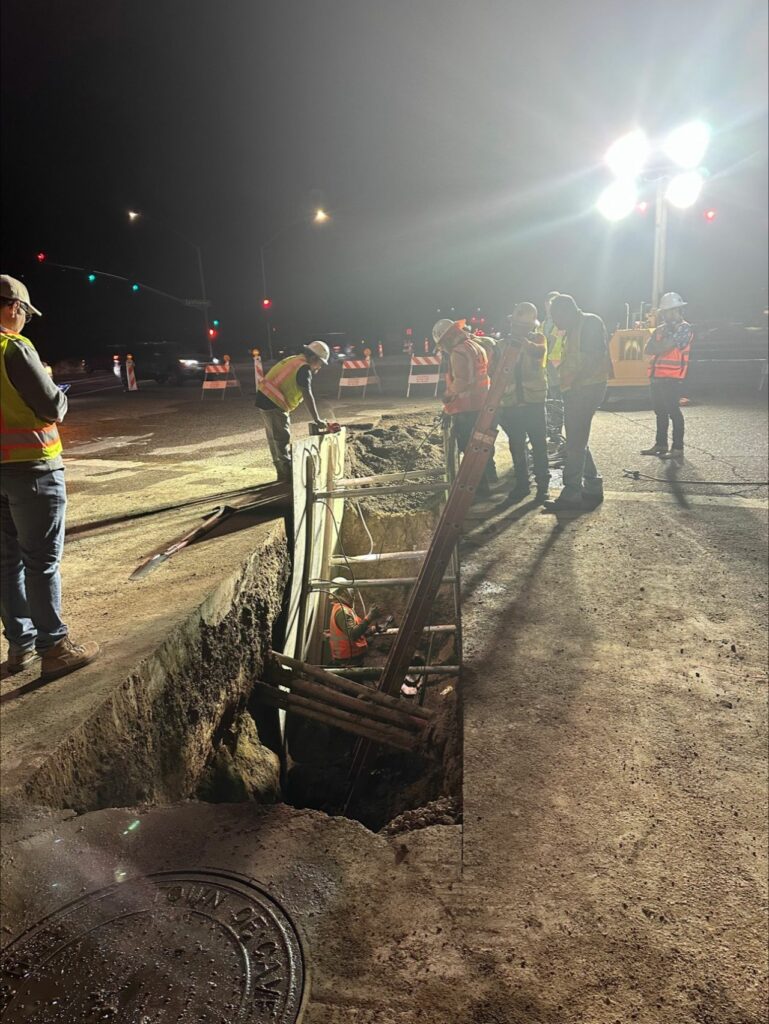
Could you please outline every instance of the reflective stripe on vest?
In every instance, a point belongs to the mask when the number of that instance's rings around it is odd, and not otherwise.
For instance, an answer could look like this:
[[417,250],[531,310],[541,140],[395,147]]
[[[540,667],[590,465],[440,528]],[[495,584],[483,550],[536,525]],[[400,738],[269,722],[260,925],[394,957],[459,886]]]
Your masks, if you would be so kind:
[[[450,397],[444,407],[444,411],[449,415],[470,411],[479,411],[482,407],[487,396],[490,384],[488,373],[488,358],[482,346],[468,338],[458,344],[452,352],[463,349],[469,354],[472,360],[474,380],[469,390],[464,394]],[[447,375],[447,383],[450,389],[455,379],[451,371],[451,359],[449,359],[449,371]]]
[[57,425],[40,419],[26,403],[12,383],[8,375],[5,362],[8,345],[12,341],[26,345],[34,351],[34,345],[21,335],[3,333],[0,337],[0,463],[14,462],[49,461],[58,457],[63,450]]
[[[691,346],[691,332],[688,343],[681,349],[674,344],[665,352],[659,355],[653,356],[649,366],[649,377],[656,379],[662,378],[683,380],[687,376]],[[664,331],[664,327],[657,329]]]
[[368,648],[368,642],[363,635],[354,640],[350,639],[349,631],[340,629],[336,621],[338,611],[343,611],[346,622],[348,612],[354,617],[353,628],[358,626],[364,621],[349,607],[337,602],[332,605],[329,629],[329,639],[332,658],[337,661],[346,661],[365,653]]
[[309,364],[303,355],[286,357],[274,366],[270,370],[260,382],[259,390],[285,412],[289,413],[298,407],[302,400],[302,393],[296,382],[296,374],[301,367]]

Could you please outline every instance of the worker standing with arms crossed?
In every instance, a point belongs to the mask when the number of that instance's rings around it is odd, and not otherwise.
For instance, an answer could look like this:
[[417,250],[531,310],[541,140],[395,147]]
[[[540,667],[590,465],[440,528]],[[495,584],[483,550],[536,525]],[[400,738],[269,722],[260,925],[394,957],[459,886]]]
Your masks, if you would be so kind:
[[20,334],[28,320],[41,313],[32,304],[25,284],[4,274],[0,280],[0,421],[2,472],[0,476],[0,521],[2,536],[2,583],[1,606],[4,634],[9,644],[7,670],[14,675],[41,660],[41,679],[52,680],[83,667],[99,656],[99,645],[91,640],[81,645],[71,642],[66,624],[61,620],[61,590],[60,565],[63,549],[67,500],[61,442],[57,426],[67,413],[67,400],[46,372],[31,341]]
[[[448,352],[449,364],[446,390],[443,397],[443,413],[449,417],[459,450],[464,453],[469,445],[478,415],[486,400],[490,384],[488,370],[488,358],[484,349],[463,330],[460,322],[443,319],[434,324],[432,334],[436,349]],[[475,492],[484,498],[490,494],[489,478],[486,474]]]
[[[659,310],[664,321],[655,330],[646,345],[645,354],[652,357],[649,366],[650,389],[653,407],[656,417],[656,435],[654,444],[640,453],[644,455],[651,455],[678,460],[684,458],[684,438],[685,422],[680,407],[680,400],[683,394],[683,383],[687,377],[691,350],[694,334],[692,327],[683,317],[682,310],[687,305],[678,293],[670,292],[661,297]],[[672,421],[672,449],[668,451],[668,430]]]
[[328,424],[319,416],[312,389],[312,376],[329,363],[330,351],[326,343],[316,340],[303,347],[302,353],[282,360],[272,367],[260,382],[255,404],[259,410],[265,429],[270,453],[280,481],[289,481],[291,477],[291,426],[290,415],[304,400],[316,426],[324,430]]

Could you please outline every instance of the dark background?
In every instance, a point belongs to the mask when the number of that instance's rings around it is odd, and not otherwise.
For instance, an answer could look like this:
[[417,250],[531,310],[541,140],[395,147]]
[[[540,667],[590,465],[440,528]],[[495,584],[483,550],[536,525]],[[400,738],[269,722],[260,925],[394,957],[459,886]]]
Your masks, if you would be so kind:
[[[671,212],[667,284],[689,300],[691,319],[754,319],[766,307],[767,238],[766,5],[763,0],[569,3],[432,0],[65,0],[5,0],[3,23],[3,270],[25,280],[44,317],[29,330],[44,354],[83,354],[98,345],[162,338],[202,338],[201,314],[124,284],[36,264],[38,250],[54,261],[126,276],[183,297],[199,296],[194,251],[163,226],[163,221],[202,245],[213,316],[221,318],[221,351],[259,343],[264,336],[259,248],[274,232],[283,231],[266,254],[274,323],[284,345],[336,330],[371,339],[409,327],[426,334],[440,308],[464,313],[478,306],[496,322],[522,297],[540,303],[550,288],[572,292],[583,307],[601,312],[611,327],[624,316],[623,303],[650,299],[653,212],[610,226],[592,207],[609,178],[601,157],[614,138],[640,123],[652,134],[701,116],[715,127],[706,163],[711,176],[700,204],[685,213]],[[334,218],[321,229],[302,221],[321,203]],[[155,219],[128,224],[126,210],[133,206]],[[709,206],[718,210],[713,224],[702,217]]]

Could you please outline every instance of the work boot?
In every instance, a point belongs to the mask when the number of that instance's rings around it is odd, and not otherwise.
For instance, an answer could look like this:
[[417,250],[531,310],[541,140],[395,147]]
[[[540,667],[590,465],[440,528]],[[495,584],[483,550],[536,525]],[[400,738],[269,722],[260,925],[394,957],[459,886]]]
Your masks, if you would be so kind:
[[23,671],[39,659],[39,655],[34,648],[21,648],[14,645],[9,645],[8,657],[6,664],[6,669],[9,674],[16,674]]
[[684,457],[684,452],[683,448],[673,448],[663,456],[666,460],[679,461],[677,462],[683,461]]
[[549,489],[548,485],[537,486],[535,497],[536,504],[542,504],[550,499]]
[[510,493],[507,500],[507,504],[516,504],[520,502],[530,494],[530,488],[527,484],[526,486],[516,486]]
[[543,503],[543,511],[550,513],[568,512],[572,511],[585,510],[581,496],[578,498],[564,497],[562,493],[556,500],[548,500]]
[[100,646],[95,641],[88,641],[82,645],[75,644],[70,640],[69,636],[65,636],[52,647],[42,653],[41,679],[50,680],[58,678],[77,670],[95,660],[100,652]]
[[668,450],[667,446],[659,445],[655,443],[654,445],[647,449],[641,451],[640,454],[644,456],[663,456],[667,454]]

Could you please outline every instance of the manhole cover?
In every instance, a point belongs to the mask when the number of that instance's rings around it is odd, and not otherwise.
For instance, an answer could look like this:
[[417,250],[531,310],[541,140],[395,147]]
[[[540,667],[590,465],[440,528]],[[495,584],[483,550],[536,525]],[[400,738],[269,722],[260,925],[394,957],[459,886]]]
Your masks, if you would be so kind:
[[0,1017],[9,1024],[88,1024],[109,1021],[120,1024],[294,1024],[299,1018],[305,979],[302,952],[297,932],[286,912],[254,882],[240,876],[210,871],[153,873],[90,894],[62,908],[32,927],[5,950],[1,966]]

